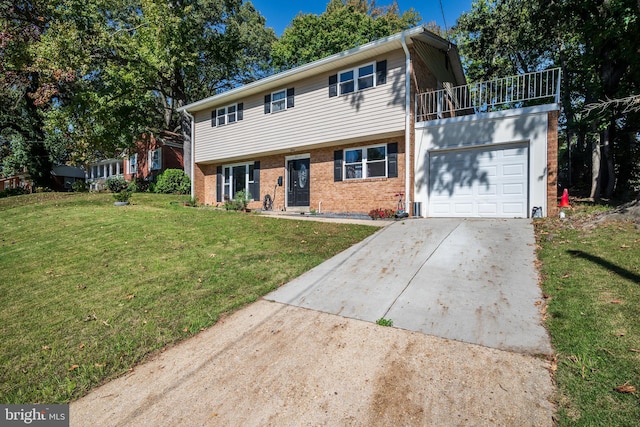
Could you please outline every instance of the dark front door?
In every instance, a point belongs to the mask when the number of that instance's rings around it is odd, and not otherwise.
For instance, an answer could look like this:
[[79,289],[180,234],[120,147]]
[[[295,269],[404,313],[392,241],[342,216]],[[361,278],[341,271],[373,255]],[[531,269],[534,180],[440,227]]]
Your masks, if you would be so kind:
[[304,207],[309,206],[310,200],[309,182],[310,180],[310,159],[302,159],[290,160],[288,163],[288,206],[299,206]]

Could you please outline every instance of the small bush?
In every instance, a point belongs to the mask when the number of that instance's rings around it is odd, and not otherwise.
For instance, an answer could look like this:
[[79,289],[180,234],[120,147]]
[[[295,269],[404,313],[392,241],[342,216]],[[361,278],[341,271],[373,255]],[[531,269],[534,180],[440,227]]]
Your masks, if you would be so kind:
[[246,210],[249,201],[252,197],[250,193],[243,191],[238,191],[235,196],[235,198],[231,200],[227,200],[225,203],[225,210],[235,210],[237,211],[242,210]]
[[155,184],[155,193],[174,194],[186,194],[190,193],[190,180],[183,170],[177,169],[167,169],[159,176]]
[[383,219],[394,218],[394,217],[396,213],[397,212],[392,209],[387,209],[377,208],[379,209],[374,209],[370,211],[368,215],[373,219]]
[[127,189],[113,194],[114,199],[118,202],[128,202],[130,198],[132,193]]
[[110,191],[114,193],[118,193],[126,189],[127,189],[128,185],[127,181],[122,177],[120,176],[112,176],[107,179],[106,182],[107,187]]
[[88,191],[88,187],[87,183],[83,180],[77,180],[72,183],[71,187],[73,192],[84,192]]
[[27,194],[28,192],[24,189],[20,187],[15,187],[17,188],[10,188],[0,191],[0,198],[2,198],[19,195]]

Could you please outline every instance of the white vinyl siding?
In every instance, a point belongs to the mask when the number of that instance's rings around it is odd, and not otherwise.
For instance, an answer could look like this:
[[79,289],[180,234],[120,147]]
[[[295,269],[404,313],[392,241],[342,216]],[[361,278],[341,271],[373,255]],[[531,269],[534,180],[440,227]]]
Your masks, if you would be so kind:
[[[211,109],[196,113],[195,162],[210,162],[231,159],[237,159],[255,154],[282,153],[303,147],[329,145],[344,141],[364,142],[368,140],[397,136],[403,134],[405,125],[404,102],[404,53],[400,50],[372,59],[371,63],[387,59],[387,83],[364,91],[337,97],[328,97],[328,77],[342,70],[332,70],[295,83],[295,108],[288,109],[286,114],[264,114],[264,98],[272,92],[256,94],[244,100],[244,120],[236,125],[214,128],[210,127]],[[360,67],[369,64],[360,62],[353,67]]]

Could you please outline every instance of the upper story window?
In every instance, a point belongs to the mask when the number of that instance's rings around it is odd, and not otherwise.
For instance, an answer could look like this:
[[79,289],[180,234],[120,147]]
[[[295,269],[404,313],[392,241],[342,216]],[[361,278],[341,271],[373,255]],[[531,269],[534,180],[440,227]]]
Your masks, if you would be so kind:
[[295,92],[294,88],[288,88],[273,92],[269,95],[265,95],[264,102],[264,114],[274,113],[295,107]]
[[384,84],[386,83],[387,71],[387,61],[385,60],[373,63],[365,64],[352,69],[342,71],[336,75],[329,76],[329,97],[334,97],[340,95],[344,95]]
[[237,122],[243,120],[243,103],[239,103],[223,107],[217,108],[211,112],[211,127],[221,126]]

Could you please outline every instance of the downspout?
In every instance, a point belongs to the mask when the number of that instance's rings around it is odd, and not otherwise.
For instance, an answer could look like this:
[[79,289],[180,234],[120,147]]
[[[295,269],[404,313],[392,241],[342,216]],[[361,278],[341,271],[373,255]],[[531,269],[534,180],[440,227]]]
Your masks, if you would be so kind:
[[411,140],[410,136],[411,126],[411,94],[410,90],[411,86],[411,57],[406,42],[406,35],[403,31],[401,38],[402,47],[405,53],[405,200],[405,210],[408,212],[412,212],[410,194],[410,168],[411,164],[410,147]]
[[191,192],[191,199],[193,200],[195,197],[195,184],[194,179],[195,155],[194,151],[195,143],[195,117],[188,112],[187,110],[183,110],[183,113],[189,118],[191,122],[190,129],[191,133],[190,138],[191,149],[190,156],[190,164],[191,162],[190,170]]

